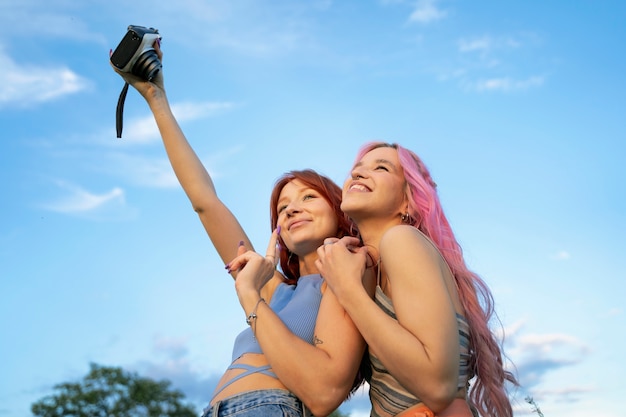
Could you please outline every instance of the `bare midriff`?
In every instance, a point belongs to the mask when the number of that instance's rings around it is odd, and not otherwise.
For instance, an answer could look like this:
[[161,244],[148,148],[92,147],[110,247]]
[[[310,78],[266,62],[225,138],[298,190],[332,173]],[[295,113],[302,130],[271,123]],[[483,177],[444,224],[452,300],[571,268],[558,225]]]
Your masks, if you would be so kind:
[[[234,382],[222,391],[212,399],[210,404],[212,405],[216,402],[240,393],[256,390],[269,389],[280,389],[287,390],[287,388],[276,378],[259,373],[254,373]],[[244,364],[259,367],[269,364],[266,358],[263,354],[249,353],[241,356],[232,364]],[[216,388],[216,392],[226,383],[238,375],[246,371],[241,369],[228,369],[220,380]]]

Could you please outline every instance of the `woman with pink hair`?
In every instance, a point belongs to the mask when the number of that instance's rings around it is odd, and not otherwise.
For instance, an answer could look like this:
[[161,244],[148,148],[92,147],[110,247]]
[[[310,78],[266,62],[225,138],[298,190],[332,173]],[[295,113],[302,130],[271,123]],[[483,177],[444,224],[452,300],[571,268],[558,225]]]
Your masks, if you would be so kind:
[[[488,324],[494,312],[492,294],[483,280],[466,266],[461,249],[444,214],[430,173],[418,156],[399,145],[376,142],[367,144],[360,149],[350,175],[344,184],[341,208],[358,226],[363,245],[355,237],[327,238],[318,251],[319,259],[317,263],[320,272],[367,342],[372,373],[369,382],[373,417],[404,416],[470,416],[474,413],[495,417],[512,417],[512,408],[505,389],[506,382],[517,384],[516,377],[504,367],[502,350]],[[362,284],[362,277],[371,261],[376,265],[377,283],[375,298],[371,298]]]

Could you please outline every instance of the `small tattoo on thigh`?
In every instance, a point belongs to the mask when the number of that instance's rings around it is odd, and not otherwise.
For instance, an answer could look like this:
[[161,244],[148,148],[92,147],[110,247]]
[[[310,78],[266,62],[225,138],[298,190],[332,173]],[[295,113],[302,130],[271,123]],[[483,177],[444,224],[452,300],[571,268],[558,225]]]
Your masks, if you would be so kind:
[[323,341],[316,336],[314,336],[314,345],[323,344]]

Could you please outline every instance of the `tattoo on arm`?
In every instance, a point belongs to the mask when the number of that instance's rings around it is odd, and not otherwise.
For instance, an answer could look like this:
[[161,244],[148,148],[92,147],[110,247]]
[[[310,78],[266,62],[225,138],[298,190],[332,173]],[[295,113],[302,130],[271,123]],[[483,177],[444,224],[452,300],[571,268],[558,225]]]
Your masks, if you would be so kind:
[[317,335],[314,336],[314,341],[313,343],[314,345],[323,344],[323,341],[317,337]]

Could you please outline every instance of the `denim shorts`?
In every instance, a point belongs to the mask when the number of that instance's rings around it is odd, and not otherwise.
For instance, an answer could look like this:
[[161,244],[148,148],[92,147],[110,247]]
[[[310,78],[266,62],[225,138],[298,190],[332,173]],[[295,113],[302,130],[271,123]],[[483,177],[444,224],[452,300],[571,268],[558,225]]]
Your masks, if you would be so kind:
[[229,416],[244,417],[302,417],[309,414],[305,412],[303,404],[295,395],[288,391],[279,389],[268,389],[266,390],[260,390],[250,391],[232,396],[225,399],[205,408],[201,417],[225,417]]

